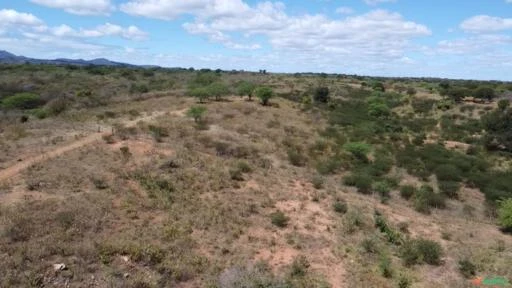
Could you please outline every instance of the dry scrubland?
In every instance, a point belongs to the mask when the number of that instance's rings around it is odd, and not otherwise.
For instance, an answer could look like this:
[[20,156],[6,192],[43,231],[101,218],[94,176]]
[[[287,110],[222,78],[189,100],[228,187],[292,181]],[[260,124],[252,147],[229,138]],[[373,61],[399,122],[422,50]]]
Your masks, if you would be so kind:
[[[459,103],[454,86],[466,84],[430,81],[382,79],[378,80],[320,75],[268,75],[245,73],[200,73],[189,71],[143,70],[33,66],[4,66],[0,79],[3,108],[0,125],[0,287],[401,287],[469,287],[472,277],[493,275],[512,278],[512,239],[499,219],[499,199],[511,198],[510,155],[501,139],[494,139],[481,116],[498,111],[497,100],[484,103]],[[274,88],[274,96],[266,106],[238,95],[236,88],[241,80]],[[189,94],[201,97],[201,89],[212,83],[224,83],[228,90],[202,104]],[[8,107],[6,98],[21,92],[40,96],[30,107]],[[206,107],[206,113],[195,121],[187,113],[191,107]],[[500,95],[511,86],[486,82]],[[322,98],[318,88],[328,87],[330,99]],[[53,264],[65,263],[65,269],[55,269]]]

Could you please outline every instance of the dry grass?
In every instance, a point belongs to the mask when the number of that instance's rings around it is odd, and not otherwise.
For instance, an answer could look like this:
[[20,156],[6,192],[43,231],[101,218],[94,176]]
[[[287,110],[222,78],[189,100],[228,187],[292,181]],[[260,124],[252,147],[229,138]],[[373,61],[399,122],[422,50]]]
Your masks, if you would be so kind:
[[[170,92],[151,94],[136,102],[125,102],[121,94],[111,105],[91,109],[75,119],[71,112],[58,117],[25,123],[27,136],[2,143],[2,167],[12,166],[19,154],[26,158],[72,143],[84,135],[96,134],[99,125],[102,129],[117,128],[111,144],[101,141],[72,150],[24,170],[19,176],[0,185],[0,255],[1,287],[55,286],[60,287],[210,287],[242,273],[233,267],[250,267],[259,260],[265,262],[276,277],[287,278],[299,287],[322,287],[327,281],[333,287],[395,287],[401,271],[414,282],[414,287],[466,287],[468,283],[458,272],[457,261],[468,257],[477,265],[479,275],[497,274],[511,278],[511,239],[497,230],[491,219],[486,217],[483,197],[478,191],[466,188],[461,192],[461,201],[448,201],[448,208],[425,215],[416,212],[410,203],[400,198],[397,191],[392,191],[390,200],[384,205],[376,195],[360,195],[352,188],[339,185],[345,172],[323,176],[322,186],[313,187],[314,163],[309,151],[319,137],[317,132],[326,128],[326,120],[319,111],[301,111],[300,105],[280,98],[272,99],[275,106],[267,107],[232,96],[221,102],[207,103],[206,129],[197,129],[192,119],[185,118],[185,110],[196,102],[192,99],[174,96],[182,90],[177,89]],[[372,218],[375,210],[379,210],[395,230],[408,226],[400,232],[403,237],[432,239],[440,243],[445,253],[442,266],[405,267],[399,258],[398,247],[389,244],[375,227]],[[257,81],[281,85],[284,92],[291,87],[286,81],[295,81],[293,89],[304,91],[317,80],[284,76],[272,79],[258,74]],[[394,273],[391,280],[379,273],[379,258],[387,254]],[[270,214],[280,210],[290,219],[285,228],[272,225]],[[302,152],[306,162],[302,167],[291,165],[288,152],[290,148]],[[390,172],[404,183],[419,183],[417,179],[397,169]],[[348,204],[348,212],[344,214],[335,212],[332,204],[341,199]],[[362,244],[365,239],[374,239],[375,253],[367,253]],[[166,131],[166,135],[156,139],[150,125]],[[343,79],[334,85],[341,90],[346,85],[360,85]],[[67,270],[54,271],[52,264],[65,263]],[[300,256],[305,256],[309,265],[298,267]],[[296,276],[303,267],[307,271],[305,276]],[[244,268],[259,277],[271,277]],[[236,82],[240,76],[234,75],[228,81]],[[233,169],[240,169],[234,178]]]

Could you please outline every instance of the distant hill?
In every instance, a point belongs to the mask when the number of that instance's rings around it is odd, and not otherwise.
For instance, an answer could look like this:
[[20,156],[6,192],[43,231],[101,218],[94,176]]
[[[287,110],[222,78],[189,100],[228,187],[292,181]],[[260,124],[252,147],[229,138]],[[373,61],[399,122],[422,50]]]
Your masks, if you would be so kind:
[[68,65],[87,66],[91,65],[102,66],[130,67],[136,67],[136,65],[111,61],[107,59],[101,58],[91,60],[75,59],[71,59],[61,58],[52,60],[44,59],[38,59],[21,56],[16,55],[6,51],[0,50],[0,64],[27,64],[25,63],[34,64],[40,64],[63,65]]

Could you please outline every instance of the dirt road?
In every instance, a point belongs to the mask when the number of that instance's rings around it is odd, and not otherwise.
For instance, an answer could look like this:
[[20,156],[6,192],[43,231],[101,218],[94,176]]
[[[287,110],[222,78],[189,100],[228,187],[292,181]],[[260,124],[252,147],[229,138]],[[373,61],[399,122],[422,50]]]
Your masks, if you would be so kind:
[[[14,177],[31,166],[57,157],[65,153],[96,142],[102,140],[102,137],[110,135],[110,132],[104,132],[92,134],[73,142],[36,156],[26,158],[20,157],[23,160],[7,168],[0,171],[0,182],[12,179]],[[121,121],[122,124],[127,127],[134,127],[138,122],[150,121],[165,114],[166,112],[159,111],[145,116],[130,120]],[[112,127],[102,129],[105,131],[112,131]],[[175,112],[182,112],[180,110]]]

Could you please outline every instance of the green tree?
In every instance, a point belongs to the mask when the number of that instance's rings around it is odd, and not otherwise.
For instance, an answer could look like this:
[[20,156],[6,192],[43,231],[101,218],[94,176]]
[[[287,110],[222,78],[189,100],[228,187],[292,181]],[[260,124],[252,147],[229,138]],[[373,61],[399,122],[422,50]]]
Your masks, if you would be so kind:
[[207,110],[207,108],[203,106],[193,106],[187,111],[187,115],[192,118],[193,118],[196,123],[199,123],[202,119]]
[[193,88],[187,93],[191,96],[196,97],[199,101],[200,103],[204,103],[204,101],[208,99],[210,94],[209,93],[208,89],[205,87],[196,87],[198,88]]
[[376,91],[385,92],[385,87],[383,83],[378,81],[376,81],[372,83],[372,88]]
[[474,97],[482,99],[491,100],[496,96],[495,94],[495,90],[489,87],[481,87],[477,89],[476,89],[474,93]]
[[498,221],[500,226],[506,231],[512,231],[512,198],[511,198],[497,202],[499,203],[498,214]]
[[410,96],[414,96],[417,92],[415,88],[411,87],[409,87],[408,89],[407,87],[407,91],[406,93]]
[[329,88],[325,86],[320,86],[322,87],[317,87],[314,91],[313,98],[315,102],[326,103],[329,101],[329,92],[330,94]]
[[250,102],[251,100],[252,102],[252,98],[255,88],[256,90],[256,85],[253,83],[246,81],[242,81],[238,86],[238,94],[240,94],[242,96],[248,96]]
[[510,109],[502,110],[498,109],[492,112],[487,114],[482,117],[482,121],[486,131],[484,138],[484,142],[488,150],[504,150],[512,153],[512,109],[508,108]]
[[223,83],[219,82],[215,82],[215,83],[210,84],[207,88],[210,95],[214,97],[216,101],[219,101],[223,98],[221,97],[229,94],[229,92],[230,92],[228,87]]
[[498,102],[498,106],[499,110],[504,111],[505,111],[509,108],[510,104],[510,100],[506,99],[502,99]]
[[271,88],[267,86],[261,86],[263,87],[258,87],[255,91],[255,95],[259,98],[263,106],[264,105],[265,106],[269,104],[269,100],[274,96],[274,92],[273,92],[272,88]]

